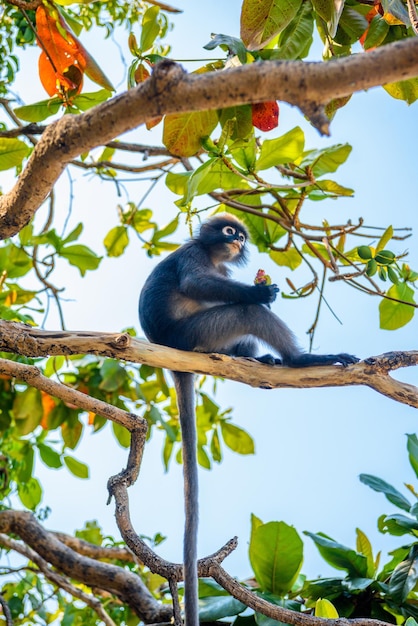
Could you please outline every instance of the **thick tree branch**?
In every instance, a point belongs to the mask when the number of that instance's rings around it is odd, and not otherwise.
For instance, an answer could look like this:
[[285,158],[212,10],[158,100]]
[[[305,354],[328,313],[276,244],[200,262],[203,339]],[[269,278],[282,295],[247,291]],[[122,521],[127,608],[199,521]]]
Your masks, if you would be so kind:
[[237,68],[202,74],[187,75],[179,65],[166,60],[157,66],[151,78],[141,85],[110,100],[80,115],[67,115],[49,126],[36,146],[30,159],[14,188],[0,199],[0,238],[15,235],[31,218],[50,192],[54,184],[69,162],[82,153],[112,140],[152,118],[165,114],[207,110],[274,99],[285,101],[300,108],[324,134],[329,132],[328,121],[323,112],[323,106],[334,98],[341,97],[376,86],[418,76],[418,38],[412,38],[390,44],[370,52],[337,59],[326,63],[308,63],[296,61],[274,61],[250,64]]
[[128,606],[146,623],[152,623],[170,620],[172,613],[170,607],[160,604],[155,600],[142,581],[136,574],[110,563],[103,563],[90,558],[79,555],[59,541],[54,533],[48,532],[43,528],[32,514],[22,511],[5,510],[0,512],[0,533],[17,535],[44,560],[66,576],[84,583],[90,587],[96,587],[107,590],[115,595]]
[[85,592],[71,584],[68,579],[57,573],[50,568],[47,562],[43,559],[33,550],[26,545],[15,540],[4,534],[0,534],[0,544],[6,548],[17,552],[36,565],[48,580],[54,585],[64,590],[75,598],[79,599],[94,610],[106,626],[117,626],[107,613],[99,600],[94,596]]
[[[96,333],[92,332],[44,331],[20,324],[0,320],[0,350],[33,357],[40,356],[82,354],[93,354],[180,371],[217,376],[264,389],[332,387],[365,385],[396,401],[418,408],[418,387],[392,379],[388,372],[404,367],[418,365],[418,350],[406,352],[392,352],[376,357],[372,357],[346,368],[339,366],[314,367],[297,369],[264,365],[252,359],[230,357],[226,355],[216,354],[191,353],[160,346],[133,338],[126,334]],[[25,375],[24,365],[2,359],[0,363],[0,372],[12,376],[27,376],[23,380],[34,386],[38,386],[39,374],[35,375],[32,367]],[[119,411],[123,419],[138,425],[138,418],[117,409],[102,408],[98,399],[95,408],[85,408],[115,420],[115,411]],[[45,387],[39,387],[54,396],[54,381],[46,379]],[[82,402],[86,402],[86,394],[80,394]]]

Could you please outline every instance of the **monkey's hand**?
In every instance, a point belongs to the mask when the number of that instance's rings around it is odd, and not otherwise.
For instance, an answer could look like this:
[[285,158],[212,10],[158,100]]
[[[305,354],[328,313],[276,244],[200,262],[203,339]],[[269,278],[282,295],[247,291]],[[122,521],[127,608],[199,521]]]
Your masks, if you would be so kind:
[[269,304],[273,302],[277,298],[277,294],[280,290],[276,284],[269,284],[271,285],[263,284],[258,284],[253,287],[253,292],[255,296],[255,302],[262,304]]

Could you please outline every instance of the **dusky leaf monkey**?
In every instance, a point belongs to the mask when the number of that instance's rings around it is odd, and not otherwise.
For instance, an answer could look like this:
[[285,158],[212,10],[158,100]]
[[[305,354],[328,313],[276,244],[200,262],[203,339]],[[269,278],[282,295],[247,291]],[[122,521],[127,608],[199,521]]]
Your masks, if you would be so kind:
[[[201,225],[199,233],[159,263],[147,279],[141,293],[139,305],[139,315],[143,331],[151,342],[188,351],[217,352],[235,356],[253,357],[263,362],[293,367],[319,366],[339,363],[344,366],[359,361],[356,357],[344,353],[333,355],[319,355],[302,352],[292,332],[267,306],[274,301],[279,290],[275,284],[248,285],[231,279],[228,264],[240,265],[246,263],[248,232],[243,223],[231,214],[221,214],[213,217]],[[185,617],[187,626],[198,626],[197,555],[198,487],[194,390],[194,374],[173,372],[177,396],[182,437],[185,495],[184,571],[185,591]],[[260,341],[270,347],[281,359],[268,354],[257,358],[257,345]]]

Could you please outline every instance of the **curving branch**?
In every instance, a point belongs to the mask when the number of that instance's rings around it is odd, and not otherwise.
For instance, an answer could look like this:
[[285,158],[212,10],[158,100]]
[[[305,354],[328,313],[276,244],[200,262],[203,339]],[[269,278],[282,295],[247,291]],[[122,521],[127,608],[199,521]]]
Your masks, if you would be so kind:
[[67,115],[48,126],[35,148],[27,165],[12,190],[0,198],[0,237],[5,238],[16,234],[34,215],[69,162],[82,153],[104,144],[153,118],[167,114],[209,110],[275,99],[284,101],[296,106],[308,116],[321,133],[329,134],[329,121],[324,112],[324,106],[333,99],[341,97],[376,86],[418,76],[418,38],[411,38],[384,46],[371,52],[338,59],[325,63],[290,61],[273,61],[251,64],[223,71],[189,75],[177,64],[167,60],[157,65],[152,76],[141,85],[79,115]]
[[[348,367],[332,366],[302,368],[272,367],[248,358],[235,358],[225,355],[187,352],[153,344],[124,334],[72,331],[48,331],[36,329],[22,324],[0,320],[0,350],[31,357],[58,355],[93,354],[179,371],[217,376],[264,389],[332,387],[361,385],[366,386],[398,402],[418,408],[418,387],[391,378],[390,372],[400,368],[418,365],[418,350],[403,352],[391,352],[364,360]],[[39,370],[14,362],[0,359],[0,373],[20,377],[31,385],[36,386],[40,379]],[[137,426],[137,418],[114,407],[110,410],[100,406],[100,401],[92,399],[97,403],[94,407],[78,405],[117,421],[115,411],[123,415],[123,424],[130,430],[133,422]],[[53,395],[55,382],[47,378],[42,389]],[[80,401],[86,403],[86,394],[80,394]]]
[[[170,607],[156,601],[139,576],[114,564],[101,562],[78,554],[61,542],[54,533],[45,530],[32,514],[26,511],[5,510],[0,512],[0,533],[7,534],[15,534],[39,556],[35,560],[30,556],[42,571],[49,563],[58,571],[72,579],[77,580],[91,587],[106,590],[118,597],[121,601],[132,609],[138,617],[146,623],[153,623],[171,620],[172,611]],[[46,574],[52,580],[53,571],[49,570]],[[0,545],[7,544],[0,535]],[[54,580],[60,587],[62,581]],[[22,548],[17,551],[22,552]]]
[[[146,623],[170,620],[171,609],[157,604],[143,585],[140,579],[129,571],[111,564],[99,562],[91,557],[109,557],[110,553],[90,549],[87,542],[60,540],[59,534],[47,532],[29,512],[0,511],[0,545],[14,549],[30,558],[51,581],[77,596],[77,591],[59,574],[54,574],[49,565],[65,575],[89,585],[113,593],[132,608]],[[115,511],[118,527],[127,546],[151,571],[165,577],[170,582],[170,589],[175,590],[177,582],[183,580],[183,568],[181,564],[171,563],[163,559],[147,546],[135,530],[130,520],[128,488],[138,477],[145,442],[146,424],[144,420],[43,376],[35,366],[0,359],[0,373],[15,377],[83,409],[94,411],[127,427],[131,432],[131,445],[126,469],[110,479],[108,483],[109,495],[115,499]],[[352,620],[341,618],[331,621],[294,611],[269,603],[238,582],[225,571],[220,563],[236,548],[237,542],[235,537],[214,554],[198,560],[198,572],[200,577],[212,576],[225,590],[245,605],[275,620],[298,626],[384,626],[384,622],[367,618]],[[57,351],[61,336],[65,336],[67,341],[65,354],[69,354],[68,344],[90,341],[90,352],[103,353],[96,346],[100,341],[112,347],[124,345],[127,350],[139,352],[138,346],[129,346],[128,335],[96,335],[85,333],[49,333],[45,331],[35,331],[41,334],[42,354],[49,342],[51,353]],[[383,374],[398,367],[417,364],[418,352],[385,355],[368,361],[368,366]],[[91,595],[78,596],[100,614],[101,606]],[[29,548],[21,546],[3,534],[16,534]],[[22,344],[30,344],[27,351],[33,355],[37,339],[27,342],[21,337]],[[101,613],[102,620],[110,626],[111,622],[106,613]],[[190,355],[210,359],[218,355]],[[272,368],[266,367],[272,371],[287,368]],[[22,325],[8,324],[16,329]],[[250,367],[255,368],[255,363],[249,363]],[[333,368],[338,370],[342,376],[341,368]],[[172,360],[179,356],[174,354]]]
[[75,598],[77,598],[93,609],[106,626],[116,626],[115,622],[111,618],[105,610],[100,601],[95,597],[76,587],[70,583],[68,579],[52,570],[46,561],[39,556],[37,552],[33,550],[26,545],[4,534],[0,534],[0,545],[10,550],[12,550],[20,554],[36,565],[45,577],[54,585],[64,590]]

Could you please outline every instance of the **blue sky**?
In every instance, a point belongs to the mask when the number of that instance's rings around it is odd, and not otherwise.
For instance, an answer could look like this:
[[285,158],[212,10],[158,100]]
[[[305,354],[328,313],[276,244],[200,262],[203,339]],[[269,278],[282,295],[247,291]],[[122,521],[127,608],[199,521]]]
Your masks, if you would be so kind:
[[[354,546],[356,525],[368,534],[376,549],[386,549],[402,543],[378,534],[376,527],[377,516],[394,511],[392,506],[357,480],[361,472],[376,474],[400,488],[403,482],[415,482],[407,461],[405,433],[416,432],[417,412],[364,388],[264,391],[233,383],[218,384],[217,401],[225,408],[233,406],[234,421],[249,431],[256,441],[256,456],[242,457],[226,452],[224,462],[211,472],[201,471],[200,555],[211,553],[233,535],[239,535],[239,549],[224,563],[230,572],[238,576],[248,575],[247,548],[251,512],[265,521],[284,520],[299,530],[322,531],[345,544]],[[338,113],[331,127],[331,138],[321,138],[296,109],[282,104],[278,131],[265,136],[272,139],[299,124],[305,132],[307,147],[316,148],[347,142],[353,146],[352,155],[335,176],[339,183],[355,189],[355,198],[310,204],[305,221],[320,222],[323,216],[339,223],[362,216],[367,224],[418,227],[416,191],[417,106],[394,100],[379,88],[354,96],[348,106]],[[65,317],[68,328],[114,331],[133,325],[138,328],[137,301],[140,288],[155,261],[149,260],[135,241],[121,259],[103,260],[100,271],[81,281],[75,271],[62,264],[58,281],[66,285]],[[53,505],[48,527],[71,532],[87,519],[98,519],[106,531],[117,536],[112,507],[105,507],[107,476],[120,470],[127,456],[106,432],[87,436],[74,454],[91,466],[92,480],[83,482],[65,473],[37,468],[46,490],[45,504]],[[352,352],[363,358],[392,350],[417,349],[417,317],[406,327],[395,332],[378,330],[378,301],[335,283],[328,288],[326,297],[342,322],[341,326],[324,306],[314,343],[316,352]],[[173,465],[169,474],[164,474],[161,462],[161,441],[155,436],[147,447],[141,476],[131,491],[132,517],[138,531],[150,536],[159,531],[169,536],[160,553],[167,558],[180,560],[182,533],[182,469]],[[198,2],[190,0],[174,3],[185,12],[174,18],[175,27],[169,37],[175,59],[200,58],[214,55],[202,49],[213,32],[239,36],[239,0]],[[86,221],[84,242],[103,254],[102,239],[116,221],[116,204],[124,201],[111,186],[93,182],[76,172],[71,222]],[[316,301],[305,300],[298,302],[278,299],[272,309],[290,324],[304,347],[309,346],[305,333],[312,322]],[[119,62],[119,49],[111,40],[104,43],[95,36],[80,37],[121,91],[126,85]],[[22,55],[22,70],[16,87],[27,103],[46,96],[36,84],[37,50]],[[173,219],[175,197],[161,185],[152,192],[146,205],[155,210],[161,225]],[[307,538],[304,571],[310,576],[330,573]],[[57,199],[57,219],[63,223],[67,215],[71,188],[67,175],[61,177]],[[240,279],[251,282],[258,267],[267,265],[253,248],[249,267],[239,272]],[[129,135],[129,140],[158,144],[161,130],[150,132],[141,129]],[[396,248],[399,253],[408,247],[411,267],[418,267],[416,235]],[[268,268],[275,281],[283,286],[291,271],[276,267]],[[417,368],[398,372],[394,375],[417,385]],[[148,186],[140,182],[131,196],[137,202]],[[46,328],[58,328],[58,319],[52,310]],[[34,73],[28,90],[27,72],[30,67]],[[11,181],[3,176],[4,192]],[[315,46],[315,59],[319,59],[320,46]]]

